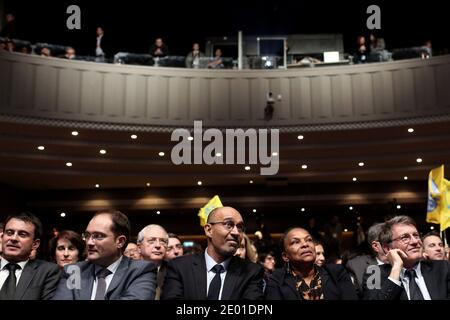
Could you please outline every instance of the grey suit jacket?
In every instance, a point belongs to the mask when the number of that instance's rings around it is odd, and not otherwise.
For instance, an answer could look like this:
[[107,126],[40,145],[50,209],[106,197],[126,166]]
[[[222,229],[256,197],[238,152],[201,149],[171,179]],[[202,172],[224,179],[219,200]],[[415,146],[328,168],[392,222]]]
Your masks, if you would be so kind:
[[61,271],[59,267],[56,264],[40,260],[30,260],[25,266],[24,270],[23,270],[16,288],[14,300],[50,300],[53,296],[59,280]]
[[[141,260],[136,261],[123,256],[122,260],[113,276],[106,293],[105,300],[153,300],[155,295],[156,281],[156,265],[150,262]],[[55,294],[52,300],[90,300],[91,298],[95,275],[95,265],[90,262],[84,261],[76,264],[65,267],[65,271],[59,283]],[[67,272],[73,272],[73,266],[79,266],[80,280],[77,287],[76,279],[77,274],[70,274]]]
[[347,262],[346,267],[351,276],[357,281],[358,288],[362,290],[362,287],[363,277],[366,272],[368,266],[373,265],[377,265],[378,263],[375,257],[374,257],[370,255],[364,255],[362,256],[358,256],[352,259]]
[[[204,253],[182,256],[168,262],[165,281],[162,290],[161,300],[167,300],[183,299],[190,300],[206,300],[207,296],[207,274]],[[224,282],[221,300],[261,300],[264,298],[263,291],[263,268],[259,265],[242,259],[238,257],[232,257],[228,267]]]

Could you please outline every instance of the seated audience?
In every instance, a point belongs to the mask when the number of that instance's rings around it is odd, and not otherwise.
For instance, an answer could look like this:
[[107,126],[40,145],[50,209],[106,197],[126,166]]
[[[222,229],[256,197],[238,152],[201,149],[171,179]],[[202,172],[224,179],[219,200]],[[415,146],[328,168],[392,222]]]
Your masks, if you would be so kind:
[[110,48],[109,39],[108,37],[105,37],[105,35],[103,27],[99,26],[96,30],[96,46],[95,53],[96,61],[101,62],[110,57],[112,53]]
[[363,279],[364,298],[374,300],[415,300],[448,299],[450,296],[450,265],[448,261],[432,260],[423,260],[422,251],[422,242],[414,220],[407,216],[396,216],[385,223],[380,234],[380,241],[384,251],[387,253],[388,264],[379,265],[377,270],[370,272],[366,272]]
[[41,50],[40,55],[46,57],[51,57],[51,50],[47,47],[43,47]]
[[208,63],[208,68],[217,69],[223,69],[224,67],[223,61],[222,58],[222,53],[221,49],[217,48],[215,52],[215,56],[212,61]]
[[158,38],[154,41],[156,42],[150,47],[150,55],[151,55],[155,58],[161,58],[165,57],[169,55],[169,51],[168,48],[163,42],[162,38]]
[[76,58],[76,54],[75,49],[71,47],[67,47],[65,53],[64,58],[67,59],[71,60]]
[[235,256],[237,256],[243,259],[246,259],[254,263],[258,262],[257,261],[257,254],[256,249],[252,246],[252,242],[246,234],[243,234],[243,236],[240,245],[235,254]]
[[200,66],[200,58],[201,58],[205,57],[204,53],[200,51],[200,48],[198,43],[194,43],[193,46],[192,50],[186,57],[185,63],[187,68],[199,68]]
[[325,257],[324,252],[324,248],[321,242],[314,240],[315,249],[316,257],[315,264],[321,267],[322,266],[324,265],[326,260]]
[[130,242],[129,242],[124,252],[124,256],[134,260],[141,260],[142,258],[140,251],[140,250],[137,244]]
[[340,265],[325,265],[321,267],[315,264],[316,256],[313,239],[307,230],[298,227],[292,228],[285,232],[281,240],[283,250],[282,255],[283,260],[286,264],[284,268],[275,270],[272,275],[268,280],[265,292],[266,300],[343,300],[358,299],[356,292],[349,276],[345,269]]
[[357,49],[354,55],[354,63],[366,63],[367,61],[368,50],[366,44],[366,40],[364,36],[359,36],[357,39]]
[[54,262],[62,269],[67,265],[81,261],[85,260],[85,255],[86,245],[80,234],[70,230],[65,230],[58,233],[55,237],[51,239],[49,244],[51,259]]

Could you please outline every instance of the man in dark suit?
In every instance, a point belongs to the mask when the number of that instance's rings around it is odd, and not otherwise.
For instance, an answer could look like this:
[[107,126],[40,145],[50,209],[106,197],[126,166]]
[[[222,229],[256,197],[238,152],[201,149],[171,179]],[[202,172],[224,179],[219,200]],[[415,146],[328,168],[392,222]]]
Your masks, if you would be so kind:
[[156,267],[153,263],[141,260],[132,260],[127,257],[123,256],[130,234],[130,224],[128,218],[120,211],[100,211],[92,218],[87,227],[84,237],[87,244],[88,252],[87,261],[80,262],[65,267],[65,273],[60,281],[53,300],[153,300],[155,293],[155,287]]
[[2,252],[0,272],[0,300],[47,300],[52,298],[59,280],[60,274],[60,268],[55,264],[39,260],[28,260],[33,249],[37,249],[40,244],[40,239],[42,232],[42,225],[39,219],[31,213],[26,212],[18,214],[11,215],[6,219],[4,231],[2,235]]
[[109,39],[109,37],[105,35],[103,27],[98,26],[96,30],[97,37],[96,38],[96,44],[95,55],[97,59],[97,61],[102,62],[106,59],[110,58],[112,54]]
[[355,285],[359,292],[362,292],[362,287],[363,277],[366,272],[367,267],[374,265],[381,265],[387,263],[387,259],[380,242],[379,237],[384,223],[376,223],[369,228],[367,237],[370,248],[373,254],[371,255],[366,255],[358,256],[349,260],[346,265],[346,267],[350,274]]
[[364,296],[365,299],[379,300],[423,300],[450,299],[450,265],[448,261],[422,261],[422,242],[414,221],[409,216],[397,216],[386,222],[380,235],[380,241],[387,255],[389,264],[382,265],[367,271],[363,278]]
[[263,268],[258,265],[234,256],[241,242],[245,227],[240,213],[230,206],[213,209],[209,215],[204,228],[208,243],[207,248],[204,253],[179,257],[168,262],[166,277],[162,292],[162,299],[215,300],[256,300],[263,299]]

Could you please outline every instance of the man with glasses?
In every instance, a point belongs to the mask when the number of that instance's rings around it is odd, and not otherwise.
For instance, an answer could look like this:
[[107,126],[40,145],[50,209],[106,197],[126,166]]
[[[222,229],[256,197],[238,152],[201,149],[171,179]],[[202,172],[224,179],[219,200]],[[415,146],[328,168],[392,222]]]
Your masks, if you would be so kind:
[[213,210],[208,216],[204,229],[208,244],[204,253],[183,256],[172,260],[168,262],[166,278],[162,293],[162,299],[213,300],[258,300],[263,299],[263,268],[259,265],[234,256],[241,242],[245,229],[242,217],[238,211],[230,207],[221,207]]
[[448,261],[444,261],[422,260],[422,256],[423,248],[421,238],[414,221],[409,216],[397,216],[387,221],[384,226],[380,234],[380,241],[387,258],[389,264],[380,265],[377,270],[368,270],[364,276],[363,282],[365,299],[382,300],[419,300],[450,299],[450,265]]
[[169,233],[168,235],[169,237],[169,241],[168,246],[166,251],[165,260],[168,261],[180,256],[183,256],[184,252],[183,246],[180,239],[177,235],[173,233]]
[[83,236],[87,245],[87,261],[65,266],[64,276],[61,278],[53,300],[153,300],[155,293],[156,265],[147,261],[130,259],[123,254],[130,237],[130,223],[127,217],[119,211],[108,210],[98,212],[90,221]]
[[164,260],[165,255],[169,240],[168,234],[162,226],[154,224],[152,224],[145,227],[139,232],[137,240],[138,246],[140,250],[142,258],[147,261],[154,263],[158,267],[157,278],[157,285],[156,289],[155,300],[160,300],[160,295],[161,289],[163,285],[166,272],[166,264]]
[[2,253],[0,271],[0,300],[47,300],[52,298],[59,280],[60,274],[60,268],[55,264],[40,260],[30,260],[30,255],[33,249],[37,249],[40,244],[42,232],[42,225],[39,219],[32,213],[25,212],[18,214],[10,215],[6,220],[4,224],[4,231],[1,236],[2,240]]

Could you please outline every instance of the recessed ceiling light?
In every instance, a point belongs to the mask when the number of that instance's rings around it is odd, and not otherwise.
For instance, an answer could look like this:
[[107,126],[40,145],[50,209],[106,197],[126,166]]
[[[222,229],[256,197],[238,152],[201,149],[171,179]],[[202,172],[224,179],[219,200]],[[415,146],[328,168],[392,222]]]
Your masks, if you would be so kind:
[[351,206],[350,205],[349,210],[353,210],[353,207]]
[[145,184],[147,185],[145,186],[150,187],[151,184],[149,182]]
[[434,226],[430,226],[430,230],[434,230],[435,229]]
[[301,208],[301,212],[305,212],[307,210],[305,208]]
[[202,181],[198,181],[197,183],[200,187],[202,185]]
[[360,162],[359,161],[358,166],[362,167],[366,164],[364,162]]
[[64,218],[65,216],[66,218],[66,214],[67,213],[64,212],[60,213],[60,216]]
[[404,178],[404,180],[408,180],[408,176],[404,176],[403,180]]
[[95,188],[99,188],[101,186],[99,184],[95,184]]
[[162,157],[166,154],[163,152],[159,152],[158,156],[159,155],[161,157]]
[[300,135],[296,138],[299,140],[303,140],[304,138],[304,136],[302,135]]
[[79,132],[77,131],[73,131],[70,133],[74,136],[78,136],[79,134]]
[[187,139],[190,141],[192,141],[194,138],[191,136],[190,135]]
[[66,162],[66,166],[68,167],[72,167],[74,165],[70,162]]
[[358,178],[354,177],[351,179],[355,182],[358,180],[356,179]]
[[397,205],[397,207],[396,205],[397,209],[401,210],[399,209],[401,209],[401,205]]
[[156,213],[157,215],[161,215],[159,214],[162,212],[158,211]]
[[216,153],[215,156],[218,157],[222,157],[222,153],[218,152],[220,153]]
[[304,164],[300,167],[304,170],[305,170],[309,167],[305,164]]
[[250,180],[249,183],[252,184],[255,182],[252,180]]
[[243,168],[247,171],[250,171],[251,169],[251,167],[249,166],[245,166],[245,168]]
[[129,137],[132,137],[130,138],[134,140],[138,138],[138,136],[134,134]]
[[107,151],[103,149],[102,149],[98,152],[103,155],[107,153]]
[[421,158],[417,158],[416,161],[418,163],[422,163],[423,161],[423,159]]
[[348,229],[344,229],[344,232],[348,232]]
[[258,211],[255,209],[253,209],[253,212],[256,213]]
[[273,152],[272,155],[273,156],[275,157],[279,155],[278,154],[277,152]]
[[45,147],[43,146],[38,146],[37,149],[41,151],[45,150]]
[[409,128],[408,131],[409,133],[413,133],[414,131],[414,129],[413,128]]

